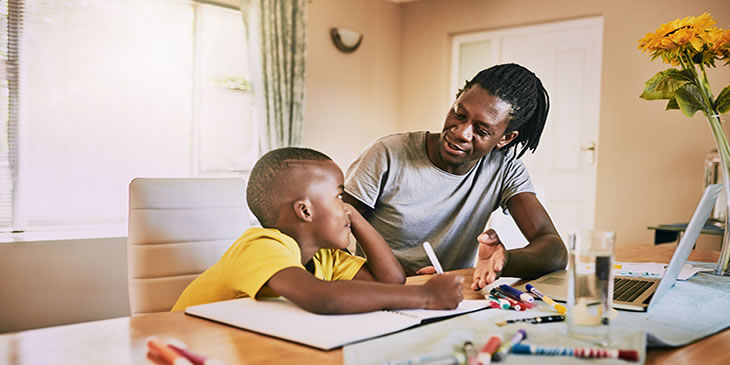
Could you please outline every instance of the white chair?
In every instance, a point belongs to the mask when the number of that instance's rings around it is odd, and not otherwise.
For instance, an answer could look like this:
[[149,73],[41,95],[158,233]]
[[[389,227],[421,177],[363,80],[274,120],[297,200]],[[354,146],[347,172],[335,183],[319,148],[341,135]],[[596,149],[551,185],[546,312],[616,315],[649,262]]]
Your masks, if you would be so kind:
[[202,272],[219,260],[227,248],[250,226],[245,194],[245,181],[237,178],[135,178],[129,185],[129,214],[127,247],[128,261],[128,283],[130,307],[132,315],[170,310],[185,287]]

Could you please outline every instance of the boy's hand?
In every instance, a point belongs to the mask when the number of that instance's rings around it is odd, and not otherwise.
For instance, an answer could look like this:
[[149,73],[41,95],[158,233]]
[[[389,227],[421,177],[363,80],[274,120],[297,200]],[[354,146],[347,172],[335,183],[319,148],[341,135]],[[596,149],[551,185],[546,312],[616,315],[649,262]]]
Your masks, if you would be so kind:
[[415,272],[418,275],[431,274],[435,274],[436,272],[436,268],[435,270],[434,266],[427,266],[420,269]]
[[463,276],[444,274],[440,274],[432,277],[422,286],[427,294],[427,300],[426,309],[455,309],[463,299],[462,286],[464,280]]
[[472,290],[478,290],[495,281],[501,274],[507,261],[508,255],[504,246],[494,230],[490,229],[477,236],[479,243],[478,256],[478,261],[474,273],[472,285]]

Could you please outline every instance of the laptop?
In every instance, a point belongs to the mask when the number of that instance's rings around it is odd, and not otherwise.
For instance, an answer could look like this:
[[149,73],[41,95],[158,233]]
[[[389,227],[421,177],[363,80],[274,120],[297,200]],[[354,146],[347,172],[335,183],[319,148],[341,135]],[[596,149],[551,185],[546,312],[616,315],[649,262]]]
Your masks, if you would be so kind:
[[[660,300],[675,283],[679,274],[689,255],[707,219],[722,188],[721,183],[707,186],[689,223],[677,246],[669,264],[666,268],[661,279],[618,276],[614,276],[614,291],[613,308],[635,311],[647,311]],[[567,301],[568,272],[564,270],[559,270],[529,282],[549,297],[558,301]]]

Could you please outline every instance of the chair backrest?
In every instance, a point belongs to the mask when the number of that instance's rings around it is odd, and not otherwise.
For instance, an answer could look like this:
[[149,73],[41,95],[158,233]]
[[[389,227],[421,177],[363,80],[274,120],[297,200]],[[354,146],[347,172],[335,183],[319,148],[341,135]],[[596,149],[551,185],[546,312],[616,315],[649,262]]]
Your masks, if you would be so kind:
[[129,184],[129,213],[127,246],[128,262],[128,285],[131,311],[132,315],[170,310],[185,287],[201,273],[218,261],[227,248],[250,226],[245,194],[245,182],[238,178],[136,178]]

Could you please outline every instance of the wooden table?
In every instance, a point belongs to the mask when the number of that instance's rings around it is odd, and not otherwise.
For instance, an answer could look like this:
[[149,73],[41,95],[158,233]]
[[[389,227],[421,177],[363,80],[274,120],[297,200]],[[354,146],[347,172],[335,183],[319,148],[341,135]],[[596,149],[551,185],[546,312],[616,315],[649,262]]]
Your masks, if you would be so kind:
[[[0,335],[0,364],[144,364],[147,350],[145,340],[152,335],[162,338],[177,338],[201,354],[215,358],[229,365],[238,364],[286,364],[297,363],[342,364],[343,360],[342,349],[323,351],[178,313],[161,313],[76,324]],[[669,363],[688,364],[730,364],[730,329],[717,334],[682,348],[667,350],[648,350],[647,355],[647,364]],[[655,246],[649,245],[618,246],[616,250],[616,261],[668,262],[676,244]],[[716,262],[719,252],[693,250],[689,260]],[[472,269],[455,271],[465,275],[465,298],[481,298],[469,289]],[[408,284],[417,284],[426,280],[427,276],[409,278]]]

